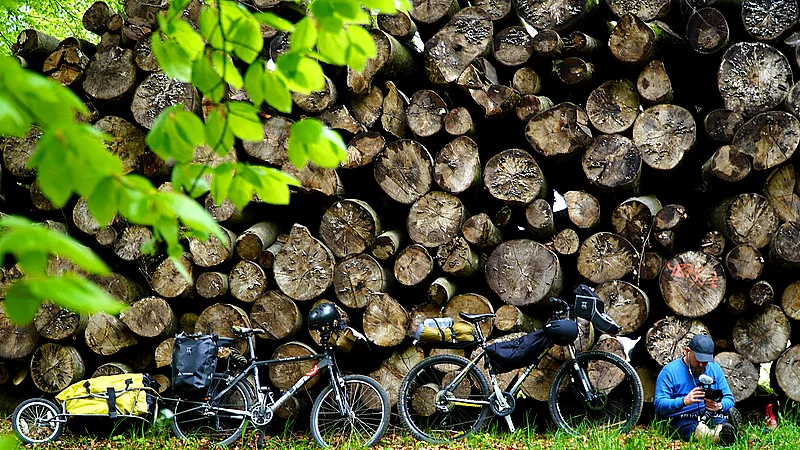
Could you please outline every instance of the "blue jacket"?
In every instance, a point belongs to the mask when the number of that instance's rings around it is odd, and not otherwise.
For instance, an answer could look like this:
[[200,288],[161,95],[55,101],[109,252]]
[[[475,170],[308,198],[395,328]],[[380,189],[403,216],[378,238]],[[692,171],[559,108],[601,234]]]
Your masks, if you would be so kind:
[[[655,388],[654,405],[656,414],[662,417],[670,417],[686,413],[702,413],[704,409],[704,402],[693,403],[687,406],[683,405],[683,398],[693,389],[698,386],[698,378],[691,374],[688,367],[681,358],[666,365],[660,373],[657,379]],[[727,412],[734,404],[734,399],[720,366],[714,362],[709,362],[703,372],[713,378],[715,382],[712,388],[722,390],[723,395],[722,404],[723,412]]]

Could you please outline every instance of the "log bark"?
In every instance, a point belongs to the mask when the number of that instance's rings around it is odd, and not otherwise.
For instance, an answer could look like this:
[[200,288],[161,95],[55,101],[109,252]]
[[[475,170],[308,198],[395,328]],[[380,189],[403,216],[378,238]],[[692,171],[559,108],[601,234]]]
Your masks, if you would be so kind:
[[131,106],[131,110],[136,121],[146,129],[150,129],[161,112],[172,105],[182,104],[185,111],[194,112],[200,110],[200,96],[191,84],[183,83],[169,77],[163,73],[157,72],[148,76],[136,89]]
[[103,100],[119,99],[135,87],[136,67],[134,61],[134,53],[130,50],[111,45],[93,56],[86,70],[82,85],[84,92],[92,98]]
[[776,39],[790,29],[797,23],[798,17],[798,6],[796,2],[785,0],[777,0],[770,3],[768,8],[763,3],[753,0],[742,0],[742,6],[741,15],[745,30],[756,40],[769,41]]
[[518,15],[527,23],[538,30],[547,29],[552,29],[559,32],[568,31],[580,24],[585,18],[593,13],[598,3],[581,0],[571,0],[561,1],[554,3],[542,0],[517,0],[514,4]]
[[251,261],[244,260],[236,263],[232,269],[228,278],[230,292],[233,297],[245,303],[252,303],[266,292],[268,284],[266,274],[262,268],[256,263]]
[[599,285],[595,290],[596,294],[605,302],[605,312],[617,322],[622,328],[621,335],[628,335],[636,332],[647,322],[650,311],[650,301],[648,295],[641,289],[635,285],[621,280],[615,280]]
[[177,329],[178,321],[174,313],[167,302],[163,299],[158,297],[146,297],[136,302],[120,314],[120,320],[132,331],[137,335],[146,338],[163,338],[174,334]]
[[334,291],[338,299],[346,306],[350,308],[362,308],[366,306],[370,299],[380,292],[385,292],[391,280],[389,272],[385,269],[372,257],[367,254],[359,254],[339,262],[334,268],[333,279]]
[[770,254],[771,266],[778,270],[789,273],[800,268],[800,222],[786,222],[779,227],[772,240],[770,248]]
[[252,325],[263,329],[267,333],[258,337],[271,340],[280,340],[293,337],[302,329],[304,316],[295,302],[289,297],[277,290],[269,290],[262,296],[255,300],[250,315],[250,320]]
[[228,292],[229,286],[228,274],[217,272],[206,272],[199,275],[195,284],[196,292],[201,296],[209,299],[222,296]]
[[104,276],[92,276],[90,280],[107,292],[112,297],[126,304],[130,305],[142,298],[147,294],[147,290],[139,283],[123,275],[114,273]]
[[[314,369],[315,361],[302,361],[304,362],[270,365],[268,368],[270,382],[273,386],[281,391],[285,391],[292,387],[304,374]],[[311,356],[317,353],[313,348],[304,343],[297,341],[292,341],[279,345],[272,354],[271,359],[275,359],[288,358],[302,356]],[[308,389],[314,386],[323,377],[314,377],[305,385],[304,389]]]
[[94,352],[100,355],[107,356],[115,354],[125,348],[135,346],[138,342],[129,329],[122,321],[106,313],[101,312],[90,316],[85,332],[85,338],[87,346]]
[[580,106],[570,103],[561,103],[532,118],[526,126],[525,137],[536,152],[544,156],[564,156],[574,154],[583,150],[592,142],[592,134],[589,128],[589,120],[587,114]]
[[715,258],[704,252],[689,251],[675,256],[667,262],[659,280],[660,289],[666,303],[675,313],[685,317],[700,317],[712,311],[722,302],[726,287],[726,276],[721,263]]
[[392,80],[386,83],[387,92],[383,102],[383,111],[381,117],[381,127],[388,133],[400,139],[405,138],[407,134],[406,107],[408,104],[408,99],[405,94],[398,90]]
[[376,56],[369,59],[361,72],[356,72],[348,67],[346,84],[350,91],[359,94],[369,92],[375,75],[393,79],[408,76],[413,76],[417,71],[417,64],[411,52],[392,36],[378,29],[369,30],[376,47]]
[[672,83],[665,69],[663,62],[659,60],[652,60],[642,70],[637,79],[637,90],[641,99],[645,102],[650,104],[667,103],[672,102],[673,94]]
[[333,254],[323,243],[311,236],[309,231],[305,226],[294,224],[287,241],[275,256],[273,268],[276,283],[281,291],[293,299],[301,301],[314,299],[326,291],[332,283],[335,259]]
[[80,335],[86,328],[88,321],[88,315],[74,312],[47,301],[41,304],[33,322],[39,335],[47,339],[54,340],[62,340]]
[[656,380],[657,380],[658,372],[656,372],[647,366],[639,366],[634,368],[641,382],[643,391],[643,399],[644,403],[651,404],[654,400]]
[[28,67],[37,70],[41,68],[43,62],[57,47],[59,40],[44,33],[31,29],[25,29],[17,36],[17,40],[11,47],[11,51],[13,55],[24,60]]
[[398,282],[406,286],[412,286],[417,285],[425,281],[432,274],[434,266],[433,258],[423,246],[419,244],[412,244],[399,252],[394,264],[394,275]]
[[364,126],[371,129],[380,118],[382,114],[382,108],[384,96],[380,88],[376,86],[372,86],[367,93],[359,94],[352,94],[350,97],[350,105],[352,112],[354,118]]
[[413,8],[410,12],[411,17],[416,21],[421,23],[424,29],[432,29],[443,21],[452,17],[460,8],[457,1],[451,0],[440,0],[429,2],[425,2],[417,0],[413,2]]
[[427,149],[417,141],[402,139],[388,144],[384,149],[374,160],[374,177],[379,186],[394,200],[403,204],[412,204],[430,190],[433,181],[432,158]]
[[261,254],[265,250],[275,242],[279,232],[279,225],[271,221],[263,221],[252,225],[239,235],[236,240],[235,249],[238,256],[243,259],[253,261],[257,259]]
[[612,211],[611,221],[614,232],[624,237],[633,244],[635,248],[643,250],[652,230],[653,217],[662,209],[662,204],[655,196],[649,195],[647,196],[630,198],[624,201]]
[[[471,314],[475,314],[494,313],[494,308],[488,298],[476,293],[463,293],[455,296],[444,306],[442,313],[444,317],[451,317],[460,322],[459,316],[459,312],[465,312]],[[494,328],[493,320],[486,320],[479,325],[484,337],[489,338]]]
[[384,232],[377,236],[370,247],[370,250],[373,256],[377,259],[383,261],[390,259],[399,251],[401,245],[405,239],[405,235],[403,231],[399,230],[390,230]]
[[363,319],[363,328],[365,336],[372,342],[381,347],[391,347],[401,344],[406,335],[409,324],[410,318],[407,311],[394,299],[387,294],[383,293],[378,293],[371,298],[367,303],[364,310]]
[[433,248],[448,242],[456,236],[466,219],[468,214],[460,200],[456,197],[450,194],[438,191],[433,191],[423,196],[412,205],[406,222],[408,235],[412,241],[429,248]]
[[630,81],[623,79],[604,82],[589,95],[586,104],[586,113],[593,126],[601,132],[607,134],[622,133],[632,126],[638,114],[640,103],[636,89]]
[[701,54],[711,54],[720,51],[728,45],[730,32],[727,20],[723,14],[718,10],[714,8],[706,7],[695,11],[689,18],[686,27],[686,37],[688,42],[692,49]]
[[669,316],[655,322],[655,323],[647,332],[645,338],[645,346],[648,353],[654,361],[662,367],[672,361],[682,357],[685,353],[685,349],[693,337],[697,334],[709,334],[708,328],[700,321],[696,319],[681,318],[674,316]]
[[[523,206],[528,204],[537,198],[543,196],[547,189],[546,182],[542,172],[535,160],[528,152],[520,149],[509,149],[501,152],[489,159],[486,165],[484,173],[484,185],[492,197],[507,204]],[[530,137],[530,131],[526,135]]]
[[263,123],[264,137],[260,142],[242,141],[242,147],[247,154],[261,161],[274,165],[281,165],[288,160],[288,140],[291,126],[294,124],[294,120],[277,115],[273,115]]
[[455,238],[437,248],[436,259],[442,270],[447,274],[462,278],[471,276],[481,268],[481,261],[478,254],[474,251],[466,240],[460,236],[456,236]]
[[586,239],[581,245],[578,256],[577,267],[578,271],[581,275],[594,283],[601,283],[622,278],[633,272],[638,265],[640,256],[637,251],[628,240],[616,234],[607,232],[599,232]]
[[641,150],[643,161],[652,168],[659,170],[670,170],[678,166],[684,156],[694,145],[696,137],[696,124],[690,112],[684,108],[676,105],[657,105],[647,109],[636,118],[633,127],[633,142]]
[[755,280],[761,275],[763,268],[764,260],[760,253],[756,248],[749,244],[743,244],[735,247],[725,255],[724,262],[729,274],[736,280]]
[[139,158],[144,154],[146,149],[145,138],[145,134],[133,124],[120,117],[114,116],[106,116],[97,121],[94,126],[100,130],[112,136],[111,140],[107,145],[108,149],[122,160],[123,173],[129,173],[133,171],[137,168]]
[[600,203],[594,196],[584,191],[569,191],[564,194],[564,200],[566,201],[569,220],[576,226],[581,229],[589,229],[593,228],[599,223],[600,217]]
[[479,250],[491,250],[503,242],[502,235],[500,231],[492,222],[488,215],[482,213],[471,217],[465,221],[461,231],[467,242]]
[[590,56],[594,55],[605,46],[601,41],[581,31],[572,31],[569,35],[565,44],[566,47],[584,55]]
[[737,320],[732,330],[733,342],[736,352],[753,362],[757,364],[766,363],[777,359],[786,348],[790,338],[791,326],[789,320],[778,305],[770,304],[760,308],[752,314],[740,316]]
[[800,120],[788,112],[776,111],[770,111],[757,115],[742,125],[735,134],[733,140],[733,145],[737,146],[740,151],[753,158],[753,170],[766,170],[777,166],[791,158],[800,142]]
[[773,364],[772,368],[777,385],[786,396],[795,401],[800,400],[800,389],[797,366],[800,355],[800,346],[795,345],[785,350]]
[[[249,317],[246,312],[239,307],[231,304],[217,303],[205,309],[204,309],[198,317],[194,327],[194,333],[212,334],[216,334],[221,337],[234,338],[232,330],[232,326],[251,327],[251,323]],[[246,340],[241,338],[235,338],[234,346],[241,354],[248,354],[248,345]]]
[[552,208],[546,199],[540,199],[533,200],[526,208],[525,215],[527,228],[534,238],[538,240],[544,240],[550,238],[555,232]]
[[398,10],[396,14],[379,14],[377,18],[377,24],[378,28],[399,40],[411,40],[417,31],[417,25],[407,12]]
[[629,138],[616,134],[597,136],[584,154],[582,161],[583,171],[589,181],[603,191],[611,193],[638,192],[640,187],[642,163],[642,155],[638,147]]
[[145,0],[124,0],[124,12],[128,18],[137,18],[141,19],[146,23],[152,26],[157,23],[157,17],[161,11],[167,8],[167,0],[157,0],[153,1]]
[[713,228],[721,232],[736,245],[750,244],[759,249],[767,245],[778,228],[778,218],[769,202],[764,196],[757,194],[741,194],[723,201],[712,211],[711,222]]
[[18,325],[10,320],[6,312],[5,303],[0,303],[0,340],[5,344],[0,347],[0,357],[8,359],[17,359],[27,357],[36,349],[36,345],[39,339],[39,334],[34,324]]
[[226,239],[224,243],[220,241],[217,237],[211,236],[204,242],[196,238],[189,238],[189,248],[193,261],[196,266],[208,268],[222,264],[229,261],[232,257],[233,253],[233,245],[236,239],[236,235],[231,231],[223,227],[222,230]]
[[[535,47],[536,37],[531,37],[523,26],[513,26],[508,28],[501,30],[495,34],[493,45],[493,54],[496,61],[505,66],[514,67],[521,65],[527,62],[533,54],[534,49],[539,49]],[[537,37],[543,33],[545,31],[538,33]]]
[[31,377],[35,386],[43,392],[54,394],[59,392],[75,382],[84,378],[86,374],[85,364],[79,352],[73,346],[64,346],[54,343],[47,343],[38,348],[33,354],[30,367]]
[[34,168],[27,166],[28,162],[38,147],[39,140],[42,136],[42,132],[37,126],[32,126],[24,138],[4,137],[0,138],[0,148],[3,154],[3,167],[11,174],[18,177],[30,178],[35,176],[36,172]]
[[703,176],[705,180],[710,181],[719,180],[728,183],[733,183],[743,180],[750,172],[752,167],[749,160],[744,155],[736,145],[724,145],[716,150],[712,156],[703,166]]
[[787,222],[795,222],[800,221],[800,177],[797,176],[794,165],[790,164],[783,164],[772,172],[767,178],[764,185],[764,194],[769,200],[781,220]]
[[549,297],[557,295],[561,290],[563,280],[562,275],[562,268],[556,255],[542,245],[532,240],[521,239],[508,241],[499,245],[491,254],[486,264],[485,270],[486,280],[489,286],[496,295],[506,303],[516,306],[536,305],[547,301]]
[[124,374],[132,373],[133,369],[128,365],[123,363],[115,362],[108,362],[110,363],[105,363],[99,366],[98,367],[91,376],[91,378]]
[[492,46],[493,27],[489,14],[479,7],[468,7],[453,15],[451,20],[426,42],[424,54],[426,70],[430,81],[440,85],[453,83],[471,63],[474,59],[487,53]]
[[478,146],[471,138],[464,136],[459,136],[444,146],[437,155],[433,167],[435,181],[443,190],[454,194],[461,193],[478,184],[481,178],[481,166]]
[[274,264],[274,258],[283,246],[288,239],[288,234],[280,234],[277,238],[275,243],[274,243],[262,252],[257,261],[260,266],[265,269],[272,269]]
[[337,202],[333,205],[323,214],[319,229],[320,238],[336,257],[343,258],[361,253],[370,248],[377,235],[381,233],[381,223],[377,214],[371,206],[363,201],[355,199],[350,199]]
[[154,291],[163,298],[190,297],[193,293],[192,285],[196,277],[190,254],[186,253],[178,258],[177,263],[182,265],[191,278],[187,280],[176,268],[175,264],[171,258],[166,258],[158,265],[153,274],[151,284]]
[[[447,303],[457,292],[457,285],[445,277],[439,277],[428,286],[427,293],[427,298],[438,312],[439,307]],[[415,326],[413,330],[417,330]]]
[[186,313],[180,316],[179,323],[179,330],[190,334],[195,332],[195,326],[199,318],[198,314],[192,313]]
[[544,323],[540,320],[525,314],[518,308],[512,305],[502,305],[496,312],[496,316],[494,319],[494,326],[500,331],[506,333],[513,333],[522,332],[527,333],[543,327]]
[[718,87],[726,108],[749,117],[777,106],[783,101],[792,85],[792,73],[788,59],[777,49],[767,44],[759,42],[739,42],[729,47],[726,51],[720,64],[718,75]]

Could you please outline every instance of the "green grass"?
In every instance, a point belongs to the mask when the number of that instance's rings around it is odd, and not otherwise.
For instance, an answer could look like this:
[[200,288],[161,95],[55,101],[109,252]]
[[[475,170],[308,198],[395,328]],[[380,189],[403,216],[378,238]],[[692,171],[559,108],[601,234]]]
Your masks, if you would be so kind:
[[[702,450],[722,447],[704,442],[682,442],[671,438],[663,422],[641,424],[628,434],[604,431],[589,431],[581,436],[571,436],[558,432],[538,433],[523,423],[516,424],[518,428],[514,434],[508,433],[505,422],[490,420],[480,432],[465,439],[448,445],[433,446],[417,441],[400,427],[393,426],[376,449],[452,449],[456,450],[499,449],[618,450],[652,449],[687,450]],[[211,448],[210,444],[201,439],[179,440],[172,435],[168,423],[161,423],[146,429],[136,426],[123,430],[118,430],[110,437],[66,432],[57,442],[37,447],[43,450],[100,450],[187,450]],[[777,429],[768,432],[760,425],[748,425],[740,435],[739,441],[729,448],[733,450],[756,449],[800,449],[800,411],[791,411],[783,413]],[[270,424],[265,441],[265,448],[279,450],[308,450],[317,448],[313,439],[307,431],[295,431],[291,425]],[[228,448],[232,450],[255,449],[260,432],[248,428],[243,438]],[[11,432],[10,422],[6,420],[0,423],[0,430],[3,434]]]

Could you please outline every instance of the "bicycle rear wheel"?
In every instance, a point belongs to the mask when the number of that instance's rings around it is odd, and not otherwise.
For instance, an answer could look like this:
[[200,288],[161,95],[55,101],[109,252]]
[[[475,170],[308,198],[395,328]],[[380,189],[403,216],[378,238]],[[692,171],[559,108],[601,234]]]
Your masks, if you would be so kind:
[[40,398],[34,398],[22,402],[15,410],[12,416],[12,428],[23,443],[28,444],[37,444],[49,442],[58,438],[62,432],[64,427],[63,419],[59,419],[60,409],[53,402]]
[[180,438],[186,439],[195,437],[208,440],[211,444],[223,446],[233,443],[242,435],[248,417],[246,413],[250,409],[251,399],[243,380],[237,383],[221,396],[219,394],[228,386],[224,379],[215,375],[207,397],[211,400],[205,401],[180,400],[176,403],[172,424],[173,433]]
[[585,427],[616,429],[627,432],[637,423],[643,406],[643,393],[640,379],[633,368],[617,355],[605,352],[584,352],[576,356],[578,366],[588,377],[590,388],[587,394],[581,383],[572,360],[568,360],[560,367],[553,380],[549,395],[549,406],[550,412],[557,425],[569,433],[576,434]]
[[[443,388],[452,382],[471,361],[455,355],[438,355],[424,360],[412,369],[402,381],[398,401],[398,409],[404,424],[415,438],[430,443],[440,444],[454,441],[465,437],[479,429],[485,420],[489,411],[488,402],[489,386],[485,377],[476,366],[472,366],[452,389],[444,392]],[[459,400],[483,401],[487,404],[471,404],[459,403]]]
[[327,386],[319,395],[312,406],[311,417],[311,429],[313,437],[320,447],[359,447],[375,445],[383,436],[388,426],[390,406],[386,392],[376,381],[369,377],[358,375],[351,375],[343,378],[344,383],[340,391],[350,411],[350,415],[342,416],[331,385]]

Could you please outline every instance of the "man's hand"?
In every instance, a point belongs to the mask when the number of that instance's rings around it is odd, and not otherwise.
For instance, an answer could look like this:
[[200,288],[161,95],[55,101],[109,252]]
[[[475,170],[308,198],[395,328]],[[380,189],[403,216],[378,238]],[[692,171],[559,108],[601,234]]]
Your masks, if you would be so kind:
[[705,391],[700,387],[696,387],[689,392],[683,399],[683,404],[686,406],[703,401],[705,396]]
[[706,410],[714,412],[721,410],[722,406],[721,402],[716,402],[712,400],[708,399],[704,399],[705,405]]

